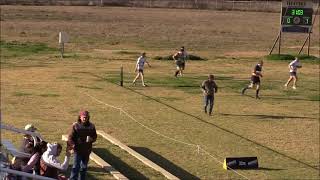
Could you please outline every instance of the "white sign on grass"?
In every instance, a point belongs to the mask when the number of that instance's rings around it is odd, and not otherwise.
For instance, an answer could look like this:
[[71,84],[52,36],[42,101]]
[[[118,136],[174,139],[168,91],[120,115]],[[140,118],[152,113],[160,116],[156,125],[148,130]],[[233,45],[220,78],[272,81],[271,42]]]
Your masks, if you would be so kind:
[[69,41],[69,37],[67,33],[65,32],[59,32],[59,41],[60,45],[62,43],[68,43]]

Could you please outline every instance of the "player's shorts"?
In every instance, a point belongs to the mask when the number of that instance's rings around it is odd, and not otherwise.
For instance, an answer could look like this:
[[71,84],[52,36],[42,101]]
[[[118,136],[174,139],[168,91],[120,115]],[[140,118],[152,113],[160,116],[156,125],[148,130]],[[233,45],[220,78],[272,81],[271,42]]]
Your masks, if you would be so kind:
[[143,74],[143,69],[138,69],[138,72]]
[[251,83],[254,84],[260,84],[260,77],[256,76],[251,76]]
[[181,61],[176,61],[176,65],[178,69],[180,69],[185,68],[183,66],[183,62]]
[[297,73],[295,72],[290,72],[290,76],[297,77]]
[[186,69],[185,68],[185,62],[182,62],[181,67],[182,70]]

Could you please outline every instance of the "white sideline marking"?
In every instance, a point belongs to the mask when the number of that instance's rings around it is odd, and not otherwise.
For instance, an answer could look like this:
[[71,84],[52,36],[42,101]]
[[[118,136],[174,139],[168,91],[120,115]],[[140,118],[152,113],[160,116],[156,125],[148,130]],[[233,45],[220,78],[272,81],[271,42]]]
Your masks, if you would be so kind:
[[[83,92],[83,93],[99,103],[100,103],[106,106],[111,107],[120,111],[120,115],[123,113],[132,120],[134,121],[146,129],[164,138],[166,138],[172,141],[180,143],[185,145],[197,147],[198,154],[201,150],[202,151],[206,154],[212,158],[217,162],[223,165],[224,163],[218,160],[216,157],[217,156],[221,158],[223,158],[220,156],[211,154],[199,145],[185,142],[175,139],[160,133],[161,132],[156,131],[149,127],[143,124],[137,120],[127,112],[122,109],[123,108],[116,107],[99,100],[96,98],[85,92]],[[246,179],[250,179],[249,178],[233,169],[229,167],[233,172]]]

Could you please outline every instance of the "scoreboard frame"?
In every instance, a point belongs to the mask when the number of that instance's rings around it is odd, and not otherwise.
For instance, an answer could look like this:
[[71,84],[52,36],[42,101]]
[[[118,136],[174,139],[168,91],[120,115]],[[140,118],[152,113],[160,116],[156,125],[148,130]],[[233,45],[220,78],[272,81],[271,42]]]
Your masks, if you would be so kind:
[[311,33],[312,30],[313,4],[312,0],[282,0],[281,17],[280,21],[281,27],[281,31],[284,32],[308,33]]

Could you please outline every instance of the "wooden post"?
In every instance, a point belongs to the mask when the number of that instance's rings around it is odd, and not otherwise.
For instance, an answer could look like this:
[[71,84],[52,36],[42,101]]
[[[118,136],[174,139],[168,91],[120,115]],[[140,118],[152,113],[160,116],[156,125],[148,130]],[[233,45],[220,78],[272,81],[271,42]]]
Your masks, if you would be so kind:
[[306,43],[309,39],[309,35],[305,40],[298,54],[299,56],[302,51]]
[[309,57],[310,45],[311,37],[311,33],[309,33],[308,40],[308,55]]
[[121,64],[120,73],[120,86],[123,86],[123,67]]
[[281,37],[282,33],[280,29],[279,38],[279,44],[278,51],[278,55],[280,55],[281,49]]
[[275,46],[279,39],[279,33],[277,37],[277,38],[274,43],[269,53],[269,55],[271,55]]
[[60,43],[60,46],[61,58],[64,58],[63,53],[64,55],[64,43]]

